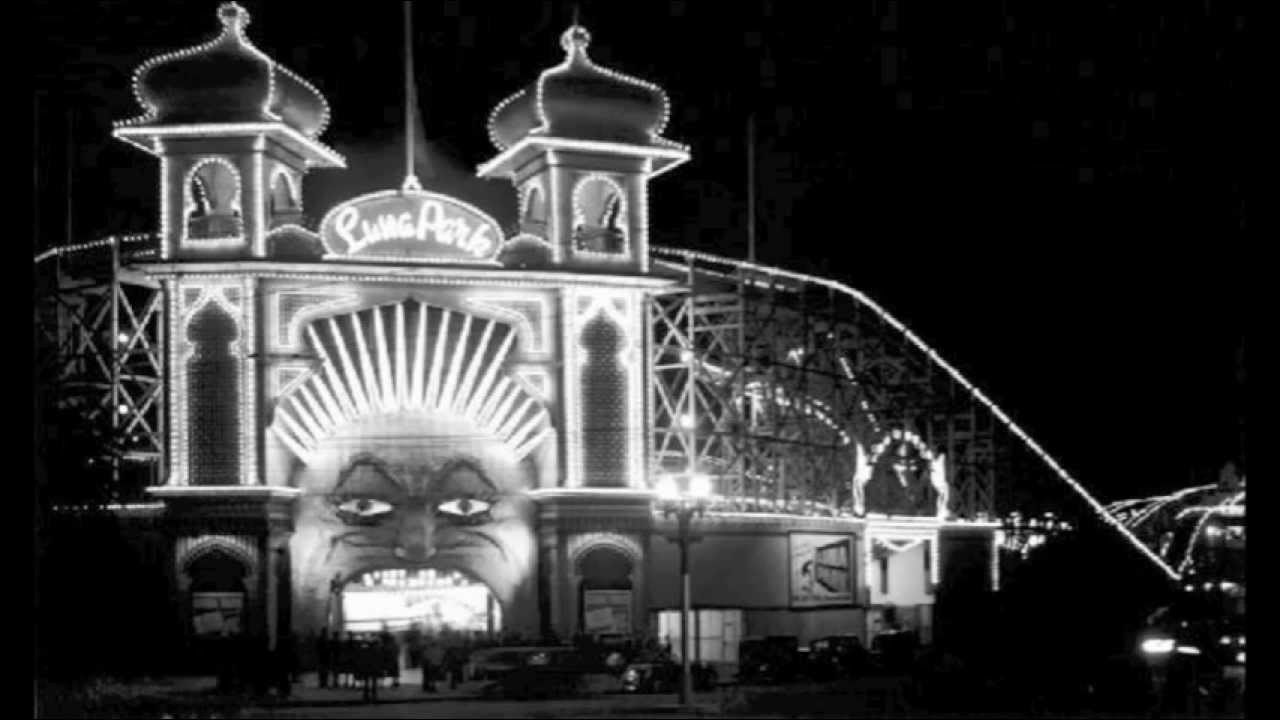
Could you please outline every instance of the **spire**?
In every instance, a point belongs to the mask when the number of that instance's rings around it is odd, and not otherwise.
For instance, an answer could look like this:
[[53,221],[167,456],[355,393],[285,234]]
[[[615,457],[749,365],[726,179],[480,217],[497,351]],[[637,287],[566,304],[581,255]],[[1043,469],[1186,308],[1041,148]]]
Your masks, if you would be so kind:
[[405,157],[406,173],[402,188],[402,192],[421,191],[421,185],[415,173],[414,154],[414,112],[416,105],[416,86],[414,78],[413,62],[412,19],[411,2],[404,0],[403,5],[404,16],[405,108]]

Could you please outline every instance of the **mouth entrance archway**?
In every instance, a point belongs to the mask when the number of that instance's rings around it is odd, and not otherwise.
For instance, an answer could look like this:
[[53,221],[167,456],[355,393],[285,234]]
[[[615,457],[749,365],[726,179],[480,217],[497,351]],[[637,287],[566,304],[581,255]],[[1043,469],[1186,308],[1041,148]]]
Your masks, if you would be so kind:
[[342,593],[342,630],[352,632],[377,632],[385,627],[392,632],[405,631],[416,625],[426,633],[438,633],[445,630],[494,634],[502,629],[501,605],[487,585],[457,571],[426,568],[393,568],[369,571],[356,576],[344,586]]

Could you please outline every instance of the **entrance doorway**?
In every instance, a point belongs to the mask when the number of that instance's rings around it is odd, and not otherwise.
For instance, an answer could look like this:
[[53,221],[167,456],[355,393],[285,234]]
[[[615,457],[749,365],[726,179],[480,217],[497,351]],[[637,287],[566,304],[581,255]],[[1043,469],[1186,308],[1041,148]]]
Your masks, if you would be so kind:
[[501,631],[502,615],[500,604],[486,585],[456,571],[439,571],[432,569],[387,569],[367,572],[347,584],[342,593],[341,612],[341,626],[344,631],[361,633],[381,631],[384,627],[393,632],[403,632],[416,625],[423,633],[436,634],[443,631],[490,633]]

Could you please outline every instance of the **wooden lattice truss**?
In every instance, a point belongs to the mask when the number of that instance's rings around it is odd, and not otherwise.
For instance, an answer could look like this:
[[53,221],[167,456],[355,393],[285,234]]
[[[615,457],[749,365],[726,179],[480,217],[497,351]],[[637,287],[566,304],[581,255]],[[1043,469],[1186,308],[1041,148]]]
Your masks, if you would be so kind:
[[827,514],[853,511],[859,451],[864,463],[876,460],[866,453],[894,431],[911,433],[949,459],[950,514],[968,518],[994,515],[994,439],[990,420],[970,397],[874,313],[849,296],[756,270],[688,259],[681,268],[687,279],[682,291],[654,298],[651,308],[653,331],[653,419],[655,458],[661,472],[686,472],[693,468],[714,476],[717,492],[745,506]]
[[51,422],[71,417],[102,439],[96,458],[111,465],[114,479],[119,479],[122,467],[133,466],[151,480],[159,477],[158,465],[163,455],[163,298],[159,285],[121,262],[120,240],[112,238],[114,242],[94,245],[76,252],[38,258],[36,269],[38,288],[35,311],[37,393]]

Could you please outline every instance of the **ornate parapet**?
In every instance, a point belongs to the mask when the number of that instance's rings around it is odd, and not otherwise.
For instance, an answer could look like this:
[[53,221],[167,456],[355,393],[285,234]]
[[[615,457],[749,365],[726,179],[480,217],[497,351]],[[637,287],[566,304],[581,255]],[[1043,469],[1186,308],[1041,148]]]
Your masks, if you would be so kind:
[[169,528],[178,536],[204,533],[255,534],[287,534],[293,531],[293,506],[301,491],[294,488],[259,486],[163,486],[148,489],[148,493],[165,503]]
[[645,490],[580,488],[576,489],[552,489],[535,491],[529,494],[538,502],[540,524],[544,531],[557,532],[563,535],[590,532],[647,533],[653,529],[652,493]]

